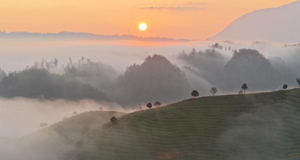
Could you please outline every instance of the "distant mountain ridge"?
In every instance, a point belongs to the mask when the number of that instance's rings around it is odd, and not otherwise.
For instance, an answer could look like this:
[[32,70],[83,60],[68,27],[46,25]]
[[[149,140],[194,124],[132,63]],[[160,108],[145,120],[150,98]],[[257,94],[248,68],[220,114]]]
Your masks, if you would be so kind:
[[247,14],[241,17],[236,20],[221,32],[214,36],[208,39],[211,40],[218,40],[226,41],[224,40],[235,41],[263,41],[285,43],[300,42],[300,23],[299,19],[300,15],[300,1],[297,1],[290,4],[275,8],[271,8],[259,10]]
[[78,39],[89,40],[127,40],[148,41],[156,41],[160,42],[165,41],[177,41],[186,42],[191,40],[185,39],[177,39],[161,37],[140,37],[132,35],[105,35],[97,34],[82,32],[69,32],[49,33],[29,32],[8,32],[10,33],[0,31],[0,39],[11,38],[30,38],[35,39],[33,38],[39,39],[37,38],[48,39],[54,39],[58,38],[64,40]]

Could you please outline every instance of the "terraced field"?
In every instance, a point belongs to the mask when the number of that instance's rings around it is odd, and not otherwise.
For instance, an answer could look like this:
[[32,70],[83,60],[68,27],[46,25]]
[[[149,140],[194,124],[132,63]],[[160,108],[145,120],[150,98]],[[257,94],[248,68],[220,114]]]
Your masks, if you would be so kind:
[[95,130],[85,139],[84,146],[69,153],[65,158],[69,160],[176,160],[216,160],[220,159],[224,160],[254,160],[291,160],[300,158],[300,89],[294,89],[294,90],[255,94],[207,97],[196,99],[191,99],[159,108],[140,111],[123,116],[115,123],[110,122]]

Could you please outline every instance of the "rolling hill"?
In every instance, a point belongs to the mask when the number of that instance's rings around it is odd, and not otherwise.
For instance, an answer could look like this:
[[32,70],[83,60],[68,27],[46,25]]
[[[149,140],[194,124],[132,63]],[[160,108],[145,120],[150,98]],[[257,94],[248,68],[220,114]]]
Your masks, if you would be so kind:
[[60,159],[60,156],[76,147],[76,143],[79,141],[84,141],[84,137],[88,137],[91,132],[100,127],[104,124],[108,122],[112,116],[119,117],[125,115],[125,113],[117,112],[93,111],[89,111],[91,112],[86,112],[76,115],[54,124],[46,128],[40,130],[36,132],[23,137],[8,144],[0,144],[0,159],[4,158],[3,157],[11,159],[34,160],[53,160]]
[[68,32],[50,33],[30,32],[9,32],[9,33],[0,30],[0,39],[14,39],[41,40],[98,40],[108,41],[127,40],[145,41],[154,42],[176,42],[174,41],[181,42],[188,42],[191,40],[185,39],[176,39],[164,37],[139,37],[132,35],[105,35],[89,33],[81,32]]
[[196,99],[191,99],[169,105],[164,107],[140,111],[126,115],[120,118],[117,123],[107,123],[93,132],[93,135],[86,139],[83,147],[69,152],[65,159],[84,160],[177,160],[197,160],[202,159],[206,160],[225,159],[225,160],[254,159],[260,160],[267,159],[299,159],[300,147],[300,89],[294,89],[287,91],[278,91],[269,93],[265,93],[242,95],[234,95],[207,97]]
[[300,26],[300,22],[298,21],[300,14],[300,1],[297,1],[290,4],[275,8],[271,8],[259,10],[247,14],[241,17],[236,20],[222,31],[213,37],[209,38],[209,40],[215,40],[244,41],[248,41],[252,42],[257,41],[263,41],[285,43],[300,43],[300,32],[299,30]]

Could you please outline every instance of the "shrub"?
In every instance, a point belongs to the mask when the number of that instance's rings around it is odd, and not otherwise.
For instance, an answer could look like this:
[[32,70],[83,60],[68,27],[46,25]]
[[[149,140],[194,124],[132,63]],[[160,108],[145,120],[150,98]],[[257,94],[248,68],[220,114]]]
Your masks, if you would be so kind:
[[288,88],[288,85],[286,84],[284,84],[283,87],[284,90]]
[[194,98],[195,96],[195,98],[199,96],[199,92],[195,90],[193,90],[191,94]]
[[146,105],[149,109],[152,108],[152,104],[150,103],[149,103]]
[[118,119],[117,118],[113,116],[113,117],[109,120],[113,123],[117,122]]
[[155,102],[154,105],[154,107],[160,107],[161,105],[161,103],[159,102]]

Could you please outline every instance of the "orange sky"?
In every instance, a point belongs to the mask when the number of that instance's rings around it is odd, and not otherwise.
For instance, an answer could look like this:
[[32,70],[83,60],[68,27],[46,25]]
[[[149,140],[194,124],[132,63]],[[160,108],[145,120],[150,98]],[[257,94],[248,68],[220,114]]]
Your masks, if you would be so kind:
[[[41,0],[0,0],[0,29],[8,31],[49,32],[71,31],[72,32],[87,32],[101,34],[127,34],[129,28],[130,33],[139,36],[153,36],[179,38],[194,39],[204,40],[209,37],[219,32],[237,18],[249,12],[259,9],[279,6],[293,2],[294,0],[202,0],[131,0]],[[148,30],[144,32],[138,31],[138,24],[145,21],[148,25]]]

